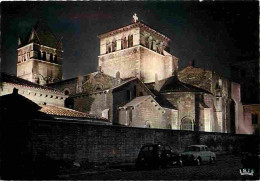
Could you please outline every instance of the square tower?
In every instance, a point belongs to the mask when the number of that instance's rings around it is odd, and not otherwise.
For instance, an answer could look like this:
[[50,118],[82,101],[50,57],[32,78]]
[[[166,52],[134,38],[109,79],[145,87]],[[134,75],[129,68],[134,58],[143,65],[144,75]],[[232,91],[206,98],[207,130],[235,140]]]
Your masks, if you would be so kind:
[[25,38],[23,42],[21,40],[19,36],[18,44],[17,77],[25,79],[38,84],[42,85],[59,81],[62,79],[62,44],[61,40],[58,40],[54,34],[50,30],[47,24],[44,20],[39,20],[33,27],[28,37]]
[[170,39],[162,34],[139,21],[135,21],[134,23],[118,29],[99,35],[100,41],[100,52],[98,65],[101,70],[104,73],[114,77],[119,77],[124,79],[133,77],[137,77],[145,83],[155,82],[157,80],[161,80],[169,77],[177,71],[178,67],[178,59],[169,53],[169,45]]

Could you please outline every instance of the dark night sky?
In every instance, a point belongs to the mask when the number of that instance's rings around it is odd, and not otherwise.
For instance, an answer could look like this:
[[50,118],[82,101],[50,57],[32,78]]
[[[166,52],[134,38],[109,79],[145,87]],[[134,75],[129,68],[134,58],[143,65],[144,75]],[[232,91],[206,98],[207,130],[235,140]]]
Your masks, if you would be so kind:
[[53,33],[59,37],[63,37],[64,52],[63,57],[63,75],[65,79],[92,72],[96,70],[99,52],[99,42],[98,35],[131,23],[132,14],[137,13],[140,20],[162,33],[171,38],[170,53],[179,58],[179,69],[188,65],[190,60],[195,60],[195,66],[213,70],[225,76],[229,76],[229,63],[237,61],[258,58],[258,37],[259,33],[258,14],[258,2],[249,1],[229,2],[220,1],[208,2],[196,2],[192,1],[180,2],[171,2],[168,1],[164,2],[56,2],[1,2],[1,30],[2,40],[1,48],[2,52],[1,63],[1,71],[16,75],[17,48],[18,36],[25,37],[39,18],[44,18],[48,23]]

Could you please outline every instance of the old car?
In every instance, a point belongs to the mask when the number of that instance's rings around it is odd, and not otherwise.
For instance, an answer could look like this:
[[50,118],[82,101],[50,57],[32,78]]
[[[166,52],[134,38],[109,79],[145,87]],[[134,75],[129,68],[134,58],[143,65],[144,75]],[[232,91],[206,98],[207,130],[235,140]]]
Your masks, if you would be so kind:
[[176,164],[177,165],[182,166],[182,161],[180,155],[181,154],[174,153],[169,145],[159,144],[149,144],[142,146],[142,147],[139,152],[138,157],[136,161],[136,167],[139,168],[150,167],[157,168],[161,168],[169,166],[167,165],[172,165]]
[[184,164],[190,163],[192,164],[201,165],[201,163],[203,163],[207,162],[212,164],[216,162],[216,154],[210,151],[206,145],[193,145],[186,147],[186,148],[182,154],[181,155],[182,160]]
[[241,162],[242,164],[242,168],[240,170],[241,175],[245,175],[258,176],[259,178],[260,169],[259,164],[260,166],[260,146],[258,145],[257,147],[252,150],[248,150],[247,152],[243,152],[242,154],[242,158]]

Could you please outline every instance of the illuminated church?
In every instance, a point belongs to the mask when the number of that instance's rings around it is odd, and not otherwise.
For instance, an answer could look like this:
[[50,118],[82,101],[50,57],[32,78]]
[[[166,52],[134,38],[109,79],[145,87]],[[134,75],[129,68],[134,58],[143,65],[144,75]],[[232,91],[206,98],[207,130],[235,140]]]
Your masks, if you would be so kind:
[[82,75],[66,80],[61,80],[62,74],[62,42],[52,34],[46,24],[38,23],[31,33],[27,41],[22,43],[19,39],[17,70],[17,76],[30,81],[64,93],[64,97],[63,106],[77,111],[99,116],[107,119],[110,124],[132,127],[153,128],[180,130],[187,130],[213,132],[234,133],[248,133],[242,129],[246,126],[243,120],[243,109],[240,99],[240,85],[229,81],[212,71],[199,68],[192,63],[187,67],[182,70],[178,70],[178,58],[169,53],[169,48],[170,38],[164,35],[138,20],[136,13],[133,17],[133,23],[123,27],[102,34],[98,36],[100,40],[100,54],[98,57],[98,66],[97,71],[86,75]]

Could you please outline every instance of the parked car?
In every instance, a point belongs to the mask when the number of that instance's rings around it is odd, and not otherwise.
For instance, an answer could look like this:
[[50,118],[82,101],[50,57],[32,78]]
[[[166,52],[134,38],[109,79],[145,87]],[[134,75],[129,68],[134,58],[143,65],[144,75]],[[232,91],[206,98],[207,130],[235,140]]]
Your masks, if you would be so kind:
[[242,164],[242,169],[246,169],[247,172],[251,172],[253,176],[260,173],[260,166],[259,168],[260,162],[260,146],[254,150],[242,153],[242,158],[241,162]]
[[201,165],[202,162],[208,162],[212,164],[216,162],[216,156],[214,152],[209,151],[208,147],[204,145],[193,145],[186,147],[186,148],[182,154],[181,155],[182,160],[184,164],[190,163],[198,165]]
[[139,152],[138,157],[136,161],[136,167],[139,168],[149,167],[160,168],[170,165],[179,164],[177,165],[182,166],[182,161],[180,155],[181,154],[174,153],[169,145],[157,144],[149,144],[142,146],[142,147]]

